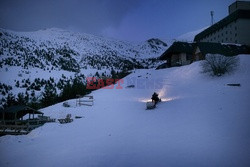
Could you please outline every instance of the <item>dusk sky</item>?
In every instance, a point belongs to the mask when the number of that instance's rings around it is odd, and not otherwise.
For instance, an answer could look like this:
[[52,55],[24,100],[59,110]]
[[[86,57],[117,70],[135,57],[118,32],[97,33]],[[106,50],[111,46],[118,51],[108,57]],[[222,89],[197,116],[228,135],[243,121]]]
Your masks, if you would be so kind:
[[228,6],[236,0],[0,0],[0,27],[16,31],[33,31],[41,29],[54,27],[93,34],[106,36],[124,40],[136,41],[140,41],[155,37],[165,39],[173,39],[185,33],[203,28],[210,25],[211,20],[210,13],[212,9],[215,13],[214,17],[217,22],[228,14]]

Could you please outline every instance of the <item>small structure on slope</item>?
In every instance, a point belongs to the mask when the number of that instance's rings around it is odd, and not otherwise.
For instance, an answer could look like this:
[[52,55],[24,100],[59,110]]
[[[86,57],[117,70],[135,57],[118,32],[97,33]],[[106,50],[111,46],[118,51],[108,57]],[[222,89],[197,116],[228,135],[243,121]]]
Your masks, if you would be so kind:
[[71,119],[71,114],[67,114],[66,117],[67,118],[62,119],[58,119],[58,121],[62,124],[73,122],[73,119]]
[[[5,109],[0,110],[0,133],[1,135],[10,134],[16,135],[23,134],[27,134],[32,130],[42,125],[47,122],[54,122],[48,117],[47,116],[45,120],[44,113],[24,105],[18,105],[16,106],[12,106]],[[28,114],[28,119],[23,118]]]
[[76,106],[86,105],[87,106],[93,106],[94,104],[94,100],[93,96],[89,95],[81,96],[82,95],[77,95],[76,98]]

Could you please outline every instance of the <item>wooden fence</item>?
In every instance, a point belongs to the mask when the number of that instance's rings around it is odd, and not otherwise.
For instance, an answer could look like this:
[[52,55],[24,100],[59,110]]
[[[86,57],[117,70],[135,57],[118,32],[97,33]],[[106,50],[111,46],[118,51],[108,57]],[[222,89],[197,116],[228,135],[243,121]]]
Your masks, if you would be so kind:
[[93,96],[89,95],[83,96],[77,95],[76,104],[76,106],[86,105],[87,106],[93,106],[94,104],[94,100]]

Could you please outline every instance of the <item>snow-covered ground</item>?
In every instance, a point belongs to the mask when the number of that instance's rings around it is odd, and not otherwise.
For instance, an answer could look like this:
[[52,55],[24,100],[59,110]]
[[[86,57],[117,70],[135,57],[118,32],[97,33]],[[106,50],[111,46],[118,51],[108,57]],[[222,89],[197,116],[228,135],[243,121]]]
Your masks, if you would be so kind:
[[[62,75],[64,75],[68,80],[70,77],[74,78],[76,74],[75,72],[72,72],[64,70],[45,70],[45,71],[39,68],[35,68],[23,69],[22,67],[12,66],[5,66],[2,68],[0,68],[0,83],[3,83],[12,86],[13,89],[11,91],[15,96],[19,93],[25,93],[26,89],[27,88],[16,87],[15,85],[17,80],[20,84],[23,84],[22,81],[28,79],[33,83],[35,79],[39,78],[40,79],[49,80],[49,78],[53,78],[56,84],[61,78],[62,80]],[[87,77],[91,77],[92,76],[98,71],[101,75],[104,71],[106,75],[110,75],[110,74],[109,70],[108,72],[104,69],[100,70],[94,69],[81,69],[81,71],[77,74],[79,75],[83,75]],[[36,91],[37,98],[42,96],[43,89],[42,87],[41,91]],[[3,96],[1,92],[0,95],[0,99],[5,96]]]
[[194,40],[195,36],[204,30],[208,28],[209,27],[203,27],[205,28],[201,28],[201,29],[190,32],[183,34],[175,39],[178,41],[191,42],[195,41]]
[[[73,116],[84,116],[80,119],[76,119],[70,124],[48,123],[41,127],[34,130],[29,135],[17,136],[4,136],[0,138],[0,166],[115,166],[200,166],[250,166],[249,156],[250,152],[250,101],[250,55],[240,55],[240,67],[235,73],[221,77],[212,77],[201,73],[200,61],[187,66],[158,70],[138,70],[124,79],[123,89],[105,89],[94,91],[94,106],[75,106],[75,100],[68,100],[72,107],[64,108],[61,103],[42,109],[45,114],[55,118],[64,118],[69,112]],[[145,110],[146,104],[154,91],[158,92],[163,100],[154,110]],[[242,87],[230,87],[225,85],[229,83],[240,83]],[[124,88],[128,85],[131,85],[134,80],[135,88]],[[154,88],[148,88],[151,84],[154,80]]]

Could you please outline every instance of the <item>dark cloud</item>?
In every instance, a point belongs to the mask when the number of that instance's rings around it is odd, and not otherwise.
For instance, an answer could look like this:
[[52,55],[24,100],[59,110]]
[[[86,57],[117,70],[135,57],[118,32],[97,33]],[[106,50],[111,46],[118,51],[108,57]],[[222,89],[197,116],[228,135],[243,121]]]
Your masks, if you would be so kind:
[[121,23],[118,27],[108,27],[103,30],[104,34],[118,38],[130,40],[143,40],[155,37],[166,39],[173,39],[185,33],[201,29],[210,25],[210,11],[213,10],[215,11],[215,20],[218,21],[224,17],[228,14],[228,6],[235,0],[220,0],[222,1],[214,0],[176,0],[145,0],[139,7],[126,15],[123,19]]
[[126,13],[135,8],[139,5],[139,0],[38,0],[0,0],[0,18],[1,22],[0,25],[2,28],[7,28],[20,31],[27,31],[41,29],[41,28],[56,27],[66,28],[70,27],[87,32],[96,33],[100,32],[101,29],[107,26],[117,26],[120,22]]
[[215,10],[215,21],[219,20],[227,15],[227,8],[234,0],[180,0],[96,0],[0,0],[0,27],[18,31],[31,31],[53,27],[64,28],[89,33],[108,36],[128,40],[143,40],[154,37],[165,38],[173,38],[184,33],[202,28],[208,26],[210,23],[210,11]]

